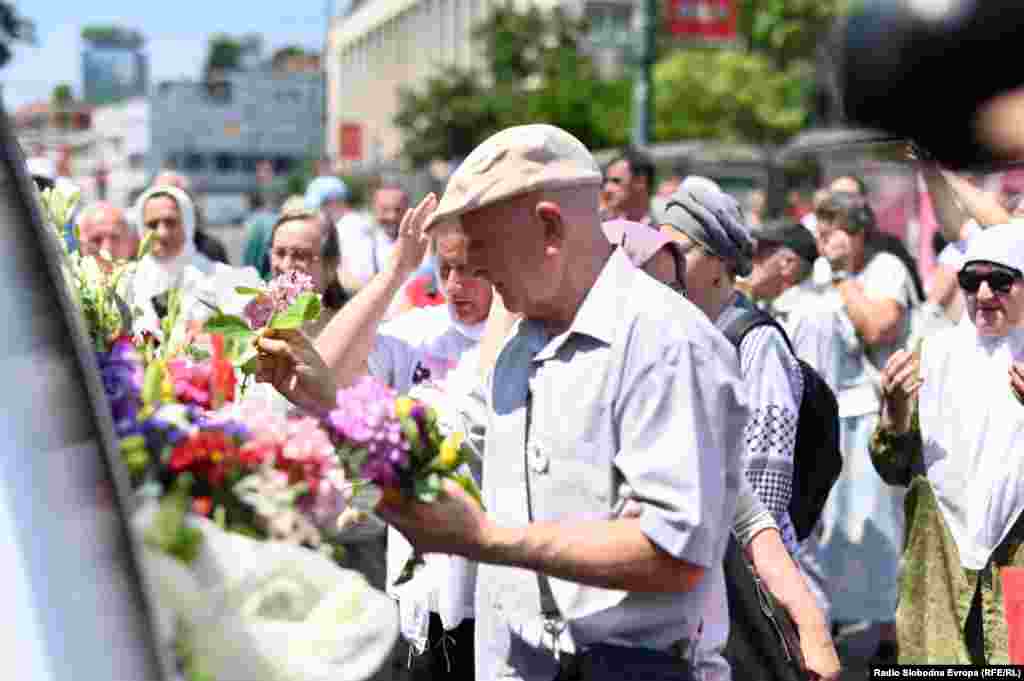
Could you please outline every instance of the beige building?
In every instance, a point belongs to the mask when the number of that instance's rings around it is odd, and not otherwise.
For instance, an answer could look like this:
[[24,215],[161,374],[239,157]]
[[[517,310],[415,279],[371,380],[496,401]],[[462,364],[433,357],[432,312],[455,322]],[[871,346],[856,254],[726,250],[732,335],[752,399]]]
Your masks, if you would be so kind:
[[[398,108],[400,86],[415,88],[445,66],[472,67],[477,60],[471,38],[472,28],[488,16],[493,7],[504,0],[363,0],[346,16],[335,18],[328,34],[326,71],[327,83],[327,151],[331,158],[340,159],[343,170],[371,167],[393,160],[400,152],[402,139],[392,122]],[[584,10],[591,23],[593,40],[590,49],[604,67],[621,65],[624,46],[629,37],[634,0],[514,0],[520,6],[538,5],[544,10],[560,5],[578,17]]]

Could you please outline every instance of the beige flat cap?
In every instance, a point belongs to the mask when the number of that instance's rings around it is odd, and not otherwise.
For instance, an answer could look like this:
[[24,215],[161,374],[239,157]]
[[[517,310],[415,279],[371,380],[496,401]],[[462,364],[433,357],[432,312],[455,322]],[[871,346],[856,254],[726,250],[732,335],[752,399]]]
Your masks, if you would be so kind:
[[585,146],[576,138],[560,128],[544,124],[533,124],[507,128],[495,134],[476,147],[451,176],[437,208],[426,224],[425,231],[470,211],[523,194],[541,190],[554,190],[602,183],[602,173],[599,166]]

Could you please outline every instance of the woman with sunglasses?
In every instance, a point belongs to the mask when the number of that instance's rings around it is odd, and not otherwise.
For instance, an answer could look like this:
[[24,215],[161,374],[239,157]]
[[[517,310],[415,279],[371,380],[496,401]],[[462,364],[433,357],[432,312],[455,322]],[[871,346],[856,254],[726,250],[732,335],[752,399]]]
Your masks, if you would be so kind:
[[875,468],[887,483],[908,487],[906,509],[907,534],[897,616],[900,663],[1009,664],[1009,650],[1000,567],[1024,565],[1024,458],[1024,408],[1018,396],[1024,389],[1024,228],[1012,223],[990,228],[973,239],[957,278],[966,301],[966,315],[959,325],[927,338],[914,354],[902,350],[891,357],[882,373],[883,402],[880,423],[869,446]]

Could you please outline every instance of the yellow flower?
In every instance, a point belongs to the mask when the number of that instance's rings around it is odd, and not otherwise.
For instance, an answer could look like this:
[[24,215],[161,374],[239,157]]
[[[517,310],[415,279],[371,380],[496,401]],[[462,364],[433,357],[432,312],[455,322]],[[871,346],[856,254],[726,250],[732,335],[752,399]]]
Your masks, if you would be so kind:
[[464,435],[460,432],[455,432],[445,438],[441,445],[439,457],[439,462],[442,468],[450,470],[454,468],[459,462],[460,457],[459,454]]
[[414,401],[410,398],[402,395],[395,400],[395,405],[396,415],[400,418],[408,417],[409,416],[414,405]]
[[167,403],[174,402],[174,386],[168,375],[164,377],[161,387],[161,401]]

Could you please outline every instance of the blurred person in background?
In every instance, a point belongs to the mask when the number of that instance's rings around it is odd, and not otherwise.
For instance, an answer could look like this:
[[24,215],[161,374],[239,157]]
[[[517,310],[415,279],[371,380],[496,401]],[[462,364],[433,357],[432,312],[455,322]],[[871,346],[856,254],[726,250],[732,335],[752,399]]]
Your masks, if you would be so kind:
[[895,620],[899,558],[903,540],[903,493],[885,485],[874,473],[866,448],[879,418],[879,373],[893,353],[904,347],[910,338],[912,308],[920,302],[911,272],[898,257],[878,246],[872,235],[877,229],[873,212],[863,194],[834,190],[817,210],[817,247],[830,266],[831,276],[825,292],[840,321],[838,328],[843,340],[837,391],[843,469],[831,492],[822,517],[821,560],[831,592],[833,620],[848,631],[863,629],[880,639],[876,656],[881,663],[895,659]]
[[347,291],[354,293],[364,286],[385,267],[396,242],[401,221],[410,206],[409,194],[400,183],[393,179],[386,179],[374,190],[372,198],[372,221],[368,229],[350,235],[346,242],[346,247],[342,255],[342,282]]
[[242,265],[256,268],[265,280],[270,278],[271,266],[269,258],[269,248],[271,240],[271,235],[278,216],[267,205],[264,196],[258,192],[249,193],[249,205],[250,213],[246,222],[246,238],[243,252]]
[[105,268],[113,264],[102,254],[106,254],[114,261],[132,260],[137,256],[140,240],[136,227],[127,220],[124,211],[105,201],[97,201],[85,207],[81,213],[78,220],[81,255],[96,257]]
[[191,189],[191,180],[186,176],[173,170],[163,170],[154,179],[151,186],[155,187],[166,186],[174,187],[184,192],[190,197],[195,215],[195,222],[192,238],[197,250],[212,261],[230,265],[227,250],[221,241],[212,236],[206,231],[202,212],[197,203]]
[[269,256],[269,273],[272,278],[294,270],[308,274],[313,280],[314,289],[322,295],[322,309],[320,318],[304,327],[303,331],[312,338],[316,338],[347,300],[337,276],[340,255],[336,230],[325,216],[308,208],[303,196],[294,196],[284,203],[280,215],[272,225],[267,251]]
[[134,294],[134,305],[142,311],[138,330],[158,331],[160,327],[159,321],[167,314],[166,294],[172,289],[181,286],[185,277],[186,268],[193,267],[202,275],[211,275],[214,270],[214,262],[197,249],[194,237],[197,215],[192,199],[185,191],[175,186],[151,186],[138,199],[135,206],[137,221],[147,233],[153,232],[153,239],[149,253],[142,258],[133,280]]
[[[869,236],[869,249],[889,252],[899,258],[910,273],[917,296],[917,301],[923,301],[926,297],[926,293],[916,260],[899,237],[882,231],[877,228],[877,221]],[[829,192],[846,192],[858,194],[864,198],[870,207],[870,197],[869,188],[862,178],[854,175],[842,175],[833,179],[828,188]]]
[[749,226],[754,227],[760,226],[765,216],[764,214],[767,206],[767,196],[765,191],[760,188],[756,188],[748,192],[746,199],[746,219]]
[[608,164],[604,176],[603,192],[606,198],[606,212],[602,219],[623,219],[650,224],[651,199],[655,186],[655,168],[650,159],[644,154],[635,150],[627,150]]
[[811,201],[811,211],[799,219],[800,224],[810,231],[812,234],[816,234],[817,224],[817,220],[815,212],[824,200],[828,197],[829,193],[828,189],[824,188],[819,188],[813,193]]
[[308,208],[320,211],[326,221],[334,226],[338,233],[339,248],[344,253],[349,238],[356,238],[368,229],[368,220],[366,216],[354,210],[351,205],[351,193],[347,184],[339,178],[332,175],[322,175],[313,179],[307,187],[305,198]]

